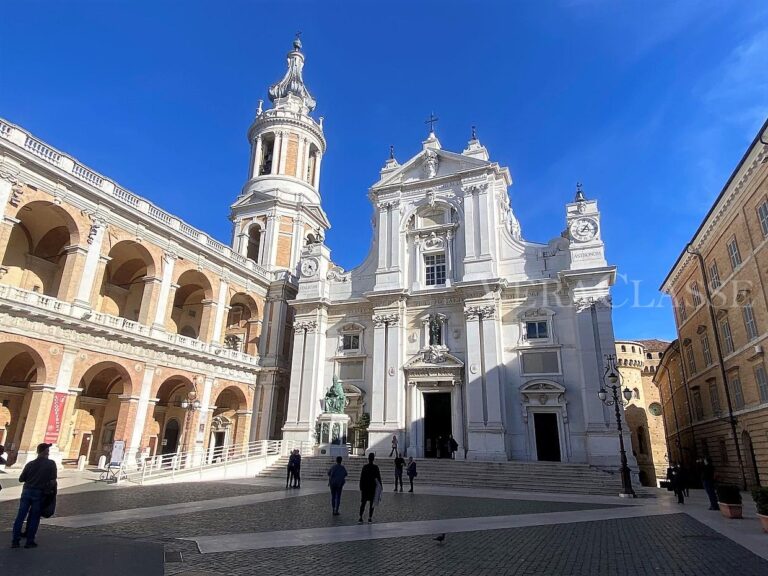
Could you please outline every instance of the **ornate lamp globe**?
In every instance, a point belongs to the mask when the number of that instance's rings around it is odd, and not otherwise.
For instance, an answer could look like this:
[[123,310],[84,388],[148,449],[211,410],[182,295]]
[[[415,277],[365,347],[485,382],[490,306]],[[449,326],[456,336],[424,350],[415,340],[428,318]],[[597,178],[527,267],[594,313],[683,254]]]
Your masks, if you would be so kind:
[[599,392],[598,390],[598,395],[599,399],[603,402],[605,401],[607,397],[607,393],[605,389],[604,388],[600,388]]
[[632,396],[632,392],[629,388],[625,388],[622,393],[622,394],[624,398],[628,403],[631,400]]
[[620,378],[614,369],[611,369],[607,376],[607,378],[611,384],[616,384]]

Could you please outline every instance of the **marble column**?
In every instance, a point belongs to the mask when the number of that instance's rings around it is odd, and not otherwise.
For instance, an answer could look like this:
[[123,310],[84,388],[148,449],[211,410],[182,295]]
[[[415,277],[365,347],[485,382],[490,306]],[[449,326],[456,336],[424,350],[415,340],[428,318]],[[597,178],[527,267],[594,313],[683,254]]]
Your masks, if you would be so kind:
[[166,315],[169,307],[170,294],[175,263],[178,258],[177,254],[173,252],[164,252],[162,260],[162,276],[153,325],[152,327],[157,330],[165,331]]
[[77,292],[73,303],[76,308],[80,308],[84,310],[89,310],[92,308],[91,297],[101,257],[101,252],[103,240],[107,226],[104,220],[97,218],[93,218],[88,238],[89,247],[88,247],[83,270],[80,276]]
[[[132,464],[137,462],[137,458],[141,453],[144,430],[146,426],[148,413],[150,406],[150,397],[156,369],[155,365],[145,364],[144,366],[140,390],[138,396],[138,401],[136,409],[136,415],[133,428],[130,432],[129,440],[127,444],[125,458],[126,463]],[[154,410],[154,404],[150,407]]]
[[229,308],[227,304],[228,286],[228,282],[224,279],[227,275],[222,275],[219,287],[218,295],[216,303],[216,310],[212,336],[210,340],[212,344],[218,345],[222,345],[222,329],[224,321],[224,315]]

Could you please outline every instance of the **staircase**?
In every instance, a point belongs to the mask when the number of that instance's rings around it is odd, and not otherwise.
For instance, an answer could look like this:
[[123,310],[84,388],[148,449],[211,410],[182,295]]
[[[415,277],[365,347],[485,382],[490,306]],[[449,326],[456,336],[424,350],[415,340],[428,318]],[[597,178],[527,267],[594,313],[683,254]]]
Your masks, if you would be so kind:
[[[618,495],[621,488],[621,480],[618,471],[614,474],[586,464],[521,461],[491,462],[440,459],[418,459],[416,483],[421,484],[504,489],[513,491],[604,495]],[[327,480],[327,471],[335,460],[327,457],[301,457],[301,480]],[[288,456],[283,456],[260,472],[259,477],[286,479]],[[343,462],[349,473],[348,481],[356,482],[367,459],[362,457],[348,457]],[[394,484],[394,465],[391,458],[375,460],[381,469],[385,486]],[[635,485],[635,490],[639,496],[647,496],[650,492]],[[408,486],[408,479],[404,473],[404,486]]]

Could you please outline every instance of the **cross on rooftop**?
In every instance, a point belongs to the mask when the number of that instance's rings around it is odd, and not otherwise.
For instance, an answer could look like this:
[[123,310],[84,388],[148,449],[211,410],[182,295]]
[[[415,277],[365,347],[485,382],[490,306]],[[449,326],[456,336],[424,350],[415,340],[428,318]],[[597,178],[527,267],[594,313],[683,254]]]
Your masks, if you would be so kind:
[[434,112],[431,112],[429,119],[425,121],[425,124],[429,124],[429,132],[432,133],[434,132],[434,124],[438,121],[438,117],[434,116]]

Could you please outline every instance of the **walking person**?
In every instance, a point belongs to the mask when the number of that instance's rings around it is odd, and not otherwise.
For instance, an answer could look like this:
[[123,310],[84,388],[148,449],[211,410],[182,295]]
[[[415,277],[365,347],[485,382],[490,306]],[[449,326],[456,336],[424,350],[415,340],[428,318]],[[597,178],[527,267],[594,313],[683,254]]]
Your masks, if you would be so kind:
[[368,522],[371,524],[375,505],[374,502],[376,498],[377,491],[382,482],[379,467],[373,463],[375,457],[375,453],[369,453],[368,458],[368,464],[363,466],[361,473],[359,485],[361,493],[361,502],[358,523],[362,523],[366,504],[369,503],[369,511]]
[[289,456],[287,468],[286,489],[293,486],[293,482],[295,465],[295,460],[296,450],[292,450]]
[[416,463],[413,459],[413,457],[409,457],[407,468],[407,474],[409,478],[410,483],[410,487],[409,492],[413,492],[413,479],[417,476]]
[[390,458],[393,454],[399,454],[398,449],[398,440],[396,435],[393,435],[392,441],[391,444],[392,448],[390,454],[389,453]]
[[399,455],[394,459],[395,473],[395,486],[394,491],[397,492],[398,490],[398,483],[399,481],[400,491],[401,493],[403,490],[403,472],[405,465],[405,461],[403,457]]
[[677,504],[684,504],[684,493],[681,481],[682,478],[680,466],[677,462],[672,467],[668,469],[667,480],[669,481],[674,492],[677,497]]
[[329,481],[329,485],[331,493],[331,499],[333,515],[336,516],[340,514],[339,511],[342,491],[347,475],[347,470],[342,464],[342,456],[336,456],[336,463],[328,470]]
[[458,449],[458,444],[451,434],[450,436],[449,434],[449,439],[448,439],[450,454],[451,459],[455,459],[455,454]]
[[705,456],[701,461],[700,470],[701,480],[705,491],[708,497],[710,505],[708,510],[719,510],[715,488],[715,472],[714,467],[708,457]]
[[20,500],[19,510],[13,526],[12,543],[12,548],[19,548],[22,535],[22,527],[26,519],[27,524],[25,548],[37,548],[35,537],[40,523],[42,502],[45,494],[56,489],[57,473],[56,463],[49,459],[49,449],[52,444],[42,443],[37,446],[37,458],[26,464],[18,480],[24,483]]

